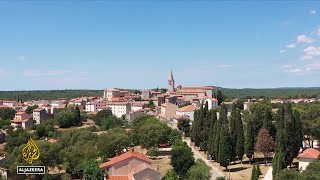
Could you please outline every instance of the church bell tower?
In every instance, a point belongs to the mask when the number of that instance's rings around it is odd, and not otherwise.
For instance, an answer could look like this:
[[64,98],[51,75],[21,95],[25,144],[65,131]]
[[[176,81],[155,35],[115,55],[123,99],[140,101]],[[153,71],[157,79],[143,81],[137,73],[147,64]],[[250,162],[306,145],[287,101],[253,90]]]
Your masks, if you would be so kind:
[[169,75],[168,82],[168,91],[171,92],[175,92],[175,87],[174,89],[175,85],[173,76],[172,69]]

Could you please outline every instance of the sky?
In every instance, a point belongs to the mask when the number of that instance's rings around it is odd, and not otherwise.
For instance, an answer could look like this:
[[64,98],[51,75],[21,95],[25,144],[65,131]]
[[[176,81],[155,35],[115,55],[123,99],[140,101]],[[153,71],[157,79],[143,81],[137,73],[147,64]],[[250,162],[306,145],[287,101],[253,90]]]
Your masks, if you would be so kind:
[[238,1],[181,1],[177,0],[151,1],[134,0],[128,1],[87,1],[83,0],[66,2],[58,1],[0,1],[0,90],[33,90],[66,89],[102,89],[108,87],[142,89],[161,87],[167,87],[167,81],[171,68],[174,75],[176,85],[209,85],[230,88],[265,88],[288,87],[320,87],[320,2],[314,1],[263,1],[255,2],[250,0]]

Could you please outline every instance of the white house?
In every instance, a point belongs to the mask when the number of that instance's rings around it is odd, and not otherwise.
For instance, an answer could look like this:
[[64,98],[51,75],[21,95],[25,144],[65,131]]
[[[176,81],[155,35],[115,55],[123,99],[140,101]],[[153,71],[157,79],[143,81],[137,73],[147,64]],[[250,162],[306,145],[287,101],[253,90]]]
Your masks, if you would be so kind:
[[107,104],[106,100],[102,99],[98,99],[100,100],[95,100],[87,102],[86,105],[86,112],[98,112],[100,107],[103,107],[107,105]]
[[209,98],[204,100],[206,104],[207,101],[208,103],[208,108],[209,110],[214,109],[218,106],[218,100],[215,98]]
[[176,110],[176,115],[179,116],[188,116],[192,122],[194,119],[194,111],[197,110],[197,107],[196,107],[192,105],[187,105],[189,106],[182,107]]
[[318,160],[320,159],[320,151],[316,149],[312,148],[309,148],[305,150],[300,154],[299,154],[297,158],[298,158],[299,162],[299,169],[303,171],[304,171],[309,164],[309,163],[313,161]]
[[129,113],[131,110],[131,104],[128,102],[108,102],[106,106],[110,108],[112,110],[112,114],[118,117],[119,118],[120,118],[124,115],[129,114]]
[[147,104],[139,102],[136,102],[132,103],[131,107],[132,105],[132,111],[134,112],[142,109],[146,107],[147,105]]

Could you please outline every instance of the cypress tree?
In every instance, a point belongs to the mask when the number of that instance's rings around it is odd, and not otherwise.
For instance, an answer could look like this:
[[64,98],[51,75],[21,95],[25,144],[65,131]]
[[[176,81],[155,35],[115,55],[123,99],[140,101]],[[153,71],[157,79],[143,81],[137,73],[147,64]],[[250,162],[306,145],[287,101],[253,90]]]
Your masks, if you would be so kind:
[[236,151],[235,153],[236,149],[237,137],[237,132],[236,127],[238,128],[237,124],[236,123],[238,116],[237,114],[238,112],[237,108],[235,103],[233,103],[232,108],[230,120],[230,133],[232,141],[232,157],[233,159],[236,155]]
[[251,180],[255,180],[256,172],[256,166],[254,164],[252,170]]
[[246,155],[250,160],[251,162],[251,159],[254,153],[254,138],[255,138],[253,130],[252,123],[253,123],[251,117],[247,125],[246,141],[245,148]]
[[200,148],[205,151],[207,151],[208,150],[209,136],[211,130],[210,129],[212,126],[212,122],[213,120],[211,116],[212,111],[209,111],[208,108],[208,102],[206,101],[205,105],[201,113],[202,115],[202,123],[201,127]]
[[209,126],[208,139],[208,148],[209,154],[214,155],[215,134],[216,130],[215,131],[215,126],[217,119],[216,111],[213,109],[212,108],[209,112],[209,116],[208,116],[210,124]]
[[275,178],[278,173],[282,171],[282,170],[286,168],[285,161],[285,154],[283,152],[279,151],[280,152],[276,152],[275,156],[272,162],[273,170],[272,169],[273,178]]
[[273,132],[272,131],[273,127],[272,129],[272,122],[273,118],[272,116],[272,112],[271,108],[267,107],[265,107],[263,111],[264,111],[263,114],[264,114],[263,117],[264,118],[263,121],[263,125],[262,127],[268,130],[268,131],[271,136]]
[[241,117],[240,110],[237,110],[236,126],[238,127],[236,131],[236,137],[237,137],[236,139],[235,154],[238,158],[242,161],[242,160],[244,153],[244,148],[245,140],[244,136],[243,123]]
[[199,108],[201,109],[195,111],[194,115],[195,115],[194,121],[192,127],[192,131],[191,136],[192,134],[192,139],[196,146],[200,146],[199,145],[201,141],[201,124],[202,124],[201,120],[202,116],[201,118],[201,112],[202,108]]
[[223,97],[222,92],[220,89],[217,91],[217,98],[219,107],[223,101]]
[[221,130],[220,133],[219,150],[219,157],[218,159],[221,166],[227,167],[229,164],[229,159],[231,162],[232,147],[232,143],[230,135],[228,126],[226,125],[224,125]]
[[262,174],[259,163],[256,163],[256,167],[258,168],[256,168],[258,176],[262,175]]
[[294,146],[292,153],[292,157],[295,158],[299,153],[300,149],[302,146],[303,136],[301,123],[300,118],[300,113],[296,110],[294,110],[293,113],[293,119],[294,133],[295,141],[293,146]]
[[284,143],[285,152],[284,150],[285,156],[285,164],[291,166],[292,161],[295,157],[293,152],[295,152],[295,141],[296,143],[295,136],[295,132],[293,118],[293,114],[292,110],[291,105],[292,104],[289,103],[285,104],[284,129],[284,139],[285,145]]
[[219,162],[219,148],[220,136],[220,132],[222,127],[222,123],[220,117],[216,122],[214,126],[214,132],[213,137],[214,135],[213,139],[214,139],[213,145],[213,149],[212,150],[214,154],[216,161]]

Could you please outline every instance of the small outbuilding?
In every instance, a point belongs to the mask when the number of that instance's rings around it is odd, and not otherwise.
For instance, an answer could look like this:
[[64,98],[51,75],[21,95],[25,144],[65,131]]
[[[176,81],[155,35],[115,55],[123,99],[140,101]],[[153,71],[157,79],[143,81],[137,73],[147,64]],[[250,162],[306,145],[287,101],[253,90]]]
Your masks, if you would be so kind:
[[314,148],[308,148],[298,155],[298,157],[297,157],[299,161],[299,169],[302,171],[304,171],[309,164],[309,163],[320,159],[320,151]]

